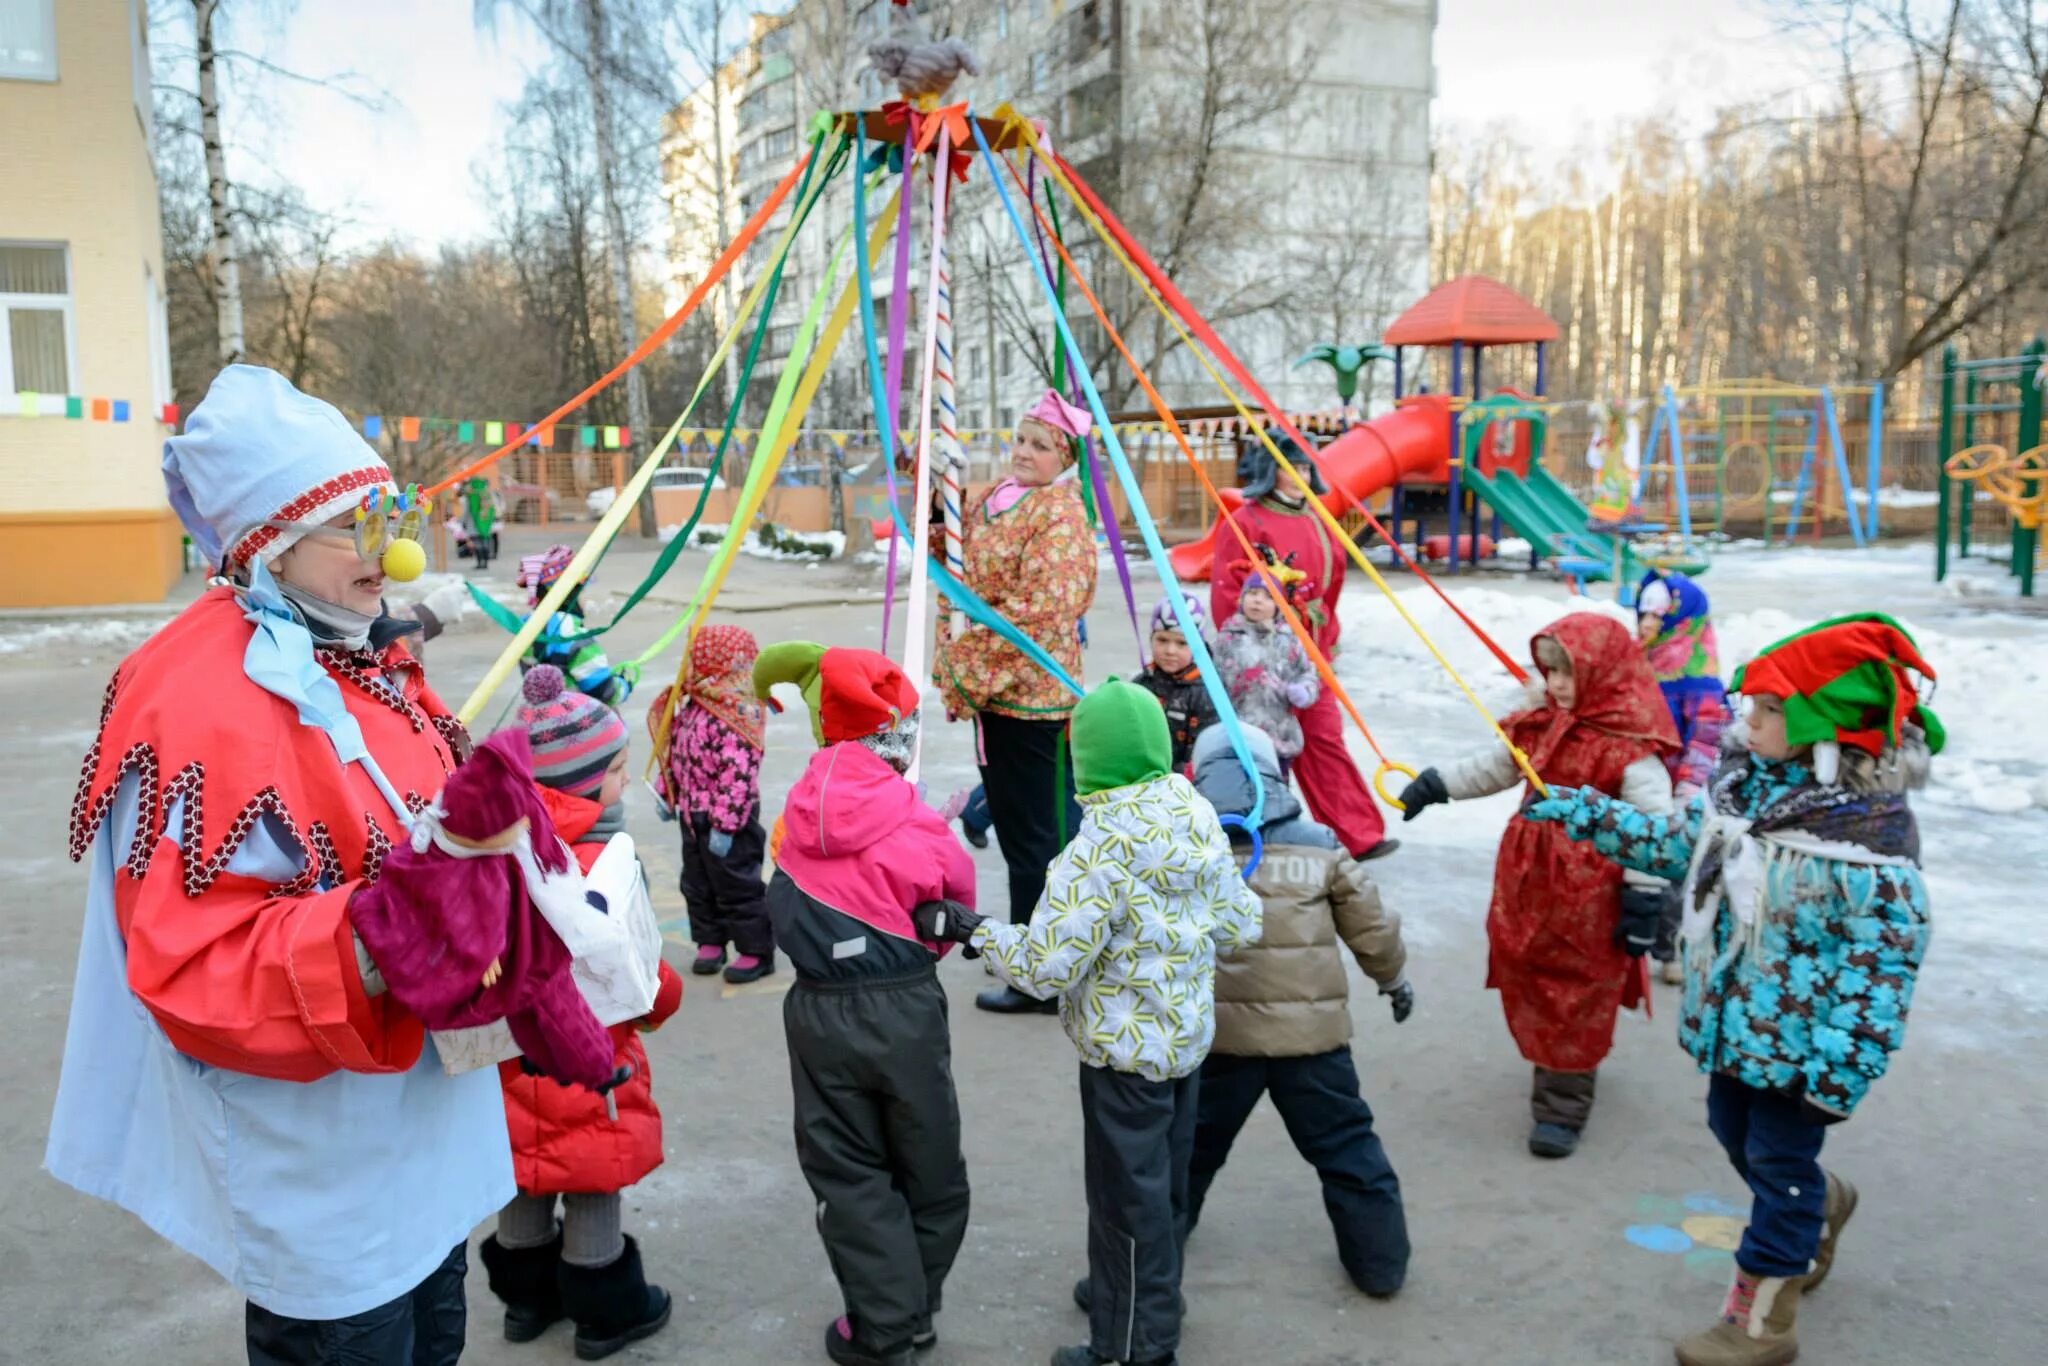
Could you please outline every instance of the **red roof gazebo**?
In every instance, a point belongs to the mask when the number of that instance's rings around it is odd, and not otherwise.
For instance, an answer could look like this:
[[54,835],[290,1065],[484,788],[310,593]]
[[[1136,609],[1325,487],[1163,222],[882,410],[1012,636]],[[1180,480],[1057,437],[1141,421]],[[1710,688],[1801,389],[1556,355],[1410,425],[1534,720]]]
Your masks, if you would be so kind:
[[1472,349],[1472,393],[1478,396],[1481,352],[1489,345],[1533,344],[1537,346],[1536,393],[1542,394],[1543,345],[1560,337],[1558,325],[1549,316],[1507,285],[1483,275],[1466,275],[1441,284],[1406,311],[1389,326],[1381,340],[1396,349],[1396,390],[1399,395],[1401,366],[1398,348],[1411,345],[1451,348],[1452,394],[1463,392],[1463,353],[1466,346]]
[[1439,285],[1392,323],[1383,337],[1384,344],[1438,346],[1460,343],[1480,345],[1543,343],[1559,338],[1559,326],[1537,307],[1504,284],[1485,276],[1467,275]]

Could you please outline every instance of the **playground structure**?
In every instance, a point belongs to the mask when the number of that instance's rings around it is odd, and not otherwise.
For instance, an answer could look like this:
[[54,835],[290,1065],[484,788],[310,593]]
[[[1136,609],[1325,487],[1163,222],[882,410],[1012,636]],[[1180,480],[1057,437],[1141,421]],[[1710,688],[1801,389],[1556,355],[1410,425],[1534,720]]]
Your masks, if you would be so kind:
[[[2043,391],[2048,385],[2048,343],[2037,337],[2019,356],[1959,360],[1953,345],[1943,351],[1936,557],[1936,581],[1945,580],[1951,567],[1952,528],[1954,555],[1966,559],[1973,554],[1973,539],[1984,558],[2004,561],[2022,597],[2032,597],[2040,546],[2039,531],[2048,514],[2048,446],[2043,445]],[[2006,523],[2002,547],[1995,524],[2000,519]],[[1988,512],[1993,526],[1980,526]]]

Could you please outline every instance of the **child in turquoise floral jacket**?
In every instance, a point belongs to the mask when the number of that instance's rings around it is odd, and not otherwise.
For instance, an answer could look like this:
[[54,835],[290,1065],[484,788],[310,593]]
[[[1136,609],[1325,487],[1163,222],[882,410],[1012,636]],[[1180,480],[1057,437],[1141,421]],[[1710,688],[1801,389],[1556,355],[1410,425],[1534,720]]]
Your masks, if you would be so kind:
[[1722,1322],[1677,1344],[1684,1366],[1759,1366],[1793,1359],[1797,1302],[1829,1273],[1837,1234],[1856,1206],[1856,1190],[1817,1163],[1826,1127],[1848,1117],[1903,1043],[1907,1011],[1931,929],[1915,821],[1903,793],[1944,739],[1939,720],[1917,698],[1910,673],[1934,677],[1907,631],[1885,616],[1865,614],[1830,620],[1774,644],[1735,675],[1734,689],[1750,702],[1745,751],[1726,757],[1706,789],[1676,816],[1649,815],[1597,792],[1557,790],[1525,813],[1530,820],[1552,820],[1620,865],[1683,883],[1682,953],[1687,968],[1679,1040],[1710,1079],[1707,1122],[1754,1196]]

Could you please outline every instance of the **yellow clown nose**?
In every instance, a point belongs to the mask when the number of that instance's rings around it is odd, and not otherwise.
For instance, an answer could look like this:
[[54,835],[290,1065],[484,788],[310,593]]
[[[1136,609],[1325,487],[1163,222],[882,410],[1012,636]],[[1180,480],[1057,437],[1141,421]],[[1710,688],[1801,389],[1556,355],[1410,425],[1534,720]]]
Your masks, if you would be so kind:
[[426,555],[419,541],[408,539],[394,539],[381,556],[381,569],[388,580],[402,583],[416,580],[426,569]]

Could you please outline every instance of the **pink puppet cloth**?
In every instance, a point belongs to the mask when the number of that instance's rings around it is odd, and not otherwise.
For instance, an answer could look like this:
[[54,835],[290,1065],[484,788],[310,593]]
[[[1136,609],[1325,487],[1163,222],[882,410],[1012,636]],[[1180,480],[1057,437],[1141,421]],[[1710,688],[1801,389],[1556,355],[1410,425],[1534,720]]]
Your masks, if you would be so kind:
[[[624,1078],[615,1072],[613,1043],[588,1006],[572,977],[570,952],[538,909],[528,885],[529,877],[570,874],[572,866],[532,778],[530,746],[526,731],[513,729],[491,736],[449,779],[435,806],[419,817],[412,842],[393,849],[377,882],[357,892],[349,904],[350,921],[397,1001],[433,1030],[466,1028],[504,1020],[531,1068],[558,1081],[604,1091]],[[496,841],[524,819],[527,831],[511,846],[485,853],[463,846]],[[489,986],[483,980],[494,961],[501,972]]]

